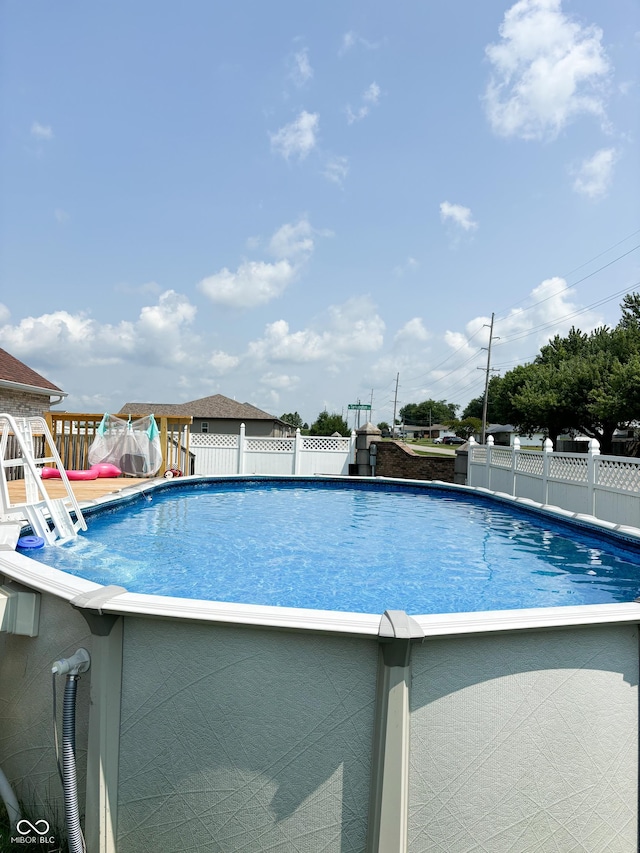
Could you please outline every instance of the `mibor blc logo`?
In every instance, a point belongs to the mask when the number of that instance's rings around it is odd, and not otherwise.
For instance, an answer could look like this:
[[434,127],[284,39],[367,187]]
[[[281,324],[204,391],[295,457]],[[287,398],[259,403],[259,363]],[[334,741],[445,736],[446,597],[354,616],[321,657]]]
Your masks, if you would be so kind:
[[11,843],[16,844],[51,844],[55,842],[54,836],[50,834],[50,824],[44,819],[37,820],[33,823],[26,819],[21,819],[16,825],[17,836],[11,838]]

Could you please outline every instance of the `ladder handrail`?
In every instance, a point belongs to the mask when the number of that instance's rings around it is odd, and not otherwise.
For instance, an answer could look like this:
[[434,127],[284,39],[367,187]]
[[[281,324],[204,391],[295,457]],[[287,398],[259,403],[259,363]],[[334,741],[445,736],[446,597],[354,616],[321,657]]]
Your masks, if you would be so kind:
[[[44,534],[47,541],[66,540],[77,535],[78,529],[86,530],[87,526],[45,419],[39,416],[17,418],[7,413],[0,413],[2,428],[0,444],[0,516],[28,521],[33,525],[34,519],[38,518],[39,535]],[[46,462],[55,462],[66,493],[66,498],[52,500],[48,494],[37,465]],[[9,494],[5,468],[23,466],[25,478],[26,502],[13,504]],[[5,459],[10,432],[14,436],[23,455],[19,458]],[[34,455],[33,433],[44,436],[44,455],[38,457]],[[45,509],[53,526],[52,531],[41,520]],[[55,522],[61,518],[61,507],[68,517],[68,523]],[[75,512],[76,522],[71,520],[71,511]]]

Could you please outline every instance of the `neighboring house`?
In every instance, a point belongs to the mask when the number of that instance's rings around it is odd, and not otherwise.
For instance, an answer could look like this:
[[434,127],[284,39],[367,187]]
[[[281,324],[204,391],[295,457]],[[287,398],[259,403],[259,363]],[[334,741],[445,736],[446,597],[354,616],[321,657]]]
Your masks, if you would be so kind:
[[432,424],[431,426],[419,425],[404,424],[395,426],[394,431],[395,437],[400,437],[416,439],[423,438],[437,438],[443,435],[455,435],[445,425],[439,424]]
[[455,434],[449,427],[443,424],[438,424],[436,423],[425,429],[425,436],[431,438],[431,439],[442,438],[446,436],[454,436]]
[[50,410],[51,406],[60,402],[68,394],[4,350],[0,348],[0,411],[18,417],[41,416]]
[[149,403],[129,402],[123,406],[117,416],[153,414],[157,416],[192,416],[191,433],[239,434],[241,424],[245,423],[245,434],[251,436],[280,437],[295,433],[295,428],[279,419],[247,403],[240,403],[223,395],[217,394],[181,404]]
[[[503,446],[513,446],[514,438],[519,437],[521,445],[534,447],[540,445],[541,447],[545,437],[542,433],[536,433],[530,436],[519,434],[514,426],[507,424],[492,424],[487,427],[486,432],[486,436],[492,435],[496,445]],[[476,435],[476,440],[479,440],[480,436]]]

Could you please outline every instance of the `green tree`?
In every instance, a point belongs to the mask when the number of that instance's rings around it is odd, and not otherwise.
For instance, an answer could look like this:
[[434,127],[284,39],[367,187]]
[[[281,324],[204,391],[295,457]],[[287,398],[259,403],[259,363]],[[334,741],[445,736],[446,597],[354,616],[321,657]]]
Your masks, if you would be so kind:
[[566,371],[547,366],[531,364],[519,366],[505,374],[497,389],[494,405],[497,416],[496,422],[511,424],[522,434],[545,433],[555,443],[559,435],[567,431],[572,417],[571,404],[561,388]]
[[322,435],[327,436],[337,432],[344,436],[351,435],[347,423],[343,417],[337,413],[329,414],[326,410],[319,413],[316,420],[311,426],[309,430],[309,435]]
[[381,430],[381,432],[387,431],[389,432],[391,431],[391,427],[388,423],[383,421],[377,424],[377,428]]
[[573,327],[565,337],[557,335],[543,347],[533,363],[515,368],[507,373],[494,388],[495,396],[493,403],[500,422],[513,424],[524,434],[540,431],[545,432],[554,443],[561,433],[580,433],[598,440],[603,454],[611,453],[613,433],[617,427],[625,427],[640,417],[640,294],[627,294],[622,304],[622,318],[615,328],[601,327],[588,334]]
[[[497,388],[500,382],[500,377],[495,375],[490,378],[488,389],[487,423],[497,423],[501,420],[497,415],[494,402],[497,396]],[[469,418],[477,418],[481,420],[483,411],[484,401],[484,394],[472,399],[467,405],[460,416],[462,420]]]
[[482,419],[475,417],[466,417],[457,422],[454,427],[454,431],[456,435],[467,440],[472,436],[481,432],[482,428]]
[[297,411],[293,413],[286,413],[281,415],[280,420],[292,426],[297,429],[303,429],[303,421],[301,417]]
[[419,403],[411,403],[404,406],[399,410],[400,417],[403,423],[419,426],[428,426],[432,424],[441,423],[446,424],[456,419],[456,415],[459,405],[448,403],[444,400],[437,401],[429,399]]

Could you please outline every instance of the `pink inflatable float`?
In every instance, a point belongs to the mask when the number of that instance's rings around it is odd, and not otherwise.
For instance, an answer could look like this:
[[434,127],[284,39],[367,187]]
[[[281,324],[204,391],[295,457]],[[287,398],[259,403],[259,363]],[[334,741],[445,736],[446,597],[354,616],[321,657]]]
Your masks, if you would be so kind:
[[[115,465],[108,463],[100,463],[92,466],[88,469],[84,470],[67,470],[66,474],[69,480],[92,480],[101,477],[119,477],[122,472]],[[60,469],[47,467],[43,467],[40,471],[41,479],[61,479]]]

